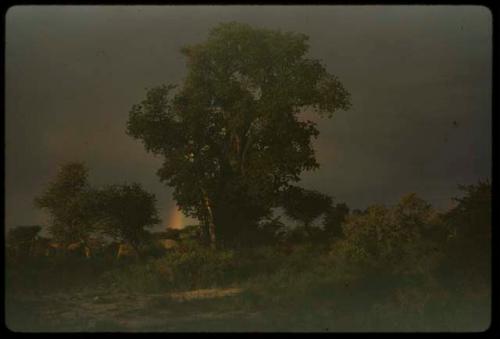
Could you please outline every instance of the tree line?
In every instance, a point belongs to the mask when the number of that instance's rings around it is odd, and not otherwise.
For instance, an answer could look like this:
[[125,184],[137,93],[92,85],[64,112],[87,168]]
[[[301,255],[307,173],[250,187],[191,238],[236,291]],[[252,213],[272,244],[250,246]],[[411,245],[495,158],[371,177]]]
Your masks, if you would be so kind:
[[[199,220],[200,242],[213,248],[235,248],[258,245],[274,239],[285,227],[274,211],[281,207],[287,216],[300,222],[303,226],[287,233],[289,237],[327,239],[360,233],[363,227],[344,228],[340,225],[381,219],[373,239],[382,239],[384,232],[401,228],[412,234],[411,222],[415,216],[403,217],[405,208],[416,208],[418,213],[429,213],[430,207],[414,197],[403,203],[402,211],[387,211],[384,207],[374,207],[362,213],[351,212],[345,203],[336,203],[327,195],[297,186],[302,173],[319,167],[311,141],[320,135],[316,123],[302,118],[302,113],[311,111],[330,119],[337,111],[350,109],[350,94],[320,60],[308,57],[308,36],[298,33],[256,28],[238,22],[222,23],[211,30],[206,41],[182,48],[181,52],[186,58],[188,71],[184,83],[163,85],[148,90],[145,99],[130,109],[126,129],[127,134],[143,143],[146,151],[162,157],[163,163],[157,172],[160,181],[173,189],[173,198],[183,213]],[[89,236],[96,232],[129,244],[138,251],[147,234],[146,230],[159,222],[154,195],[147,192],[138,184],[110,185],[97,189],[88,184],[88,170],[83,163],[72,163],[64,166],[50,185],[35,201],[37,206],[48,211],[51,216],[49,230],[53,237],[65,242],[88,242]],[[322,232],[311,226],[320,216],[324,216]],[[421,231],[434,233],[435,226]]]

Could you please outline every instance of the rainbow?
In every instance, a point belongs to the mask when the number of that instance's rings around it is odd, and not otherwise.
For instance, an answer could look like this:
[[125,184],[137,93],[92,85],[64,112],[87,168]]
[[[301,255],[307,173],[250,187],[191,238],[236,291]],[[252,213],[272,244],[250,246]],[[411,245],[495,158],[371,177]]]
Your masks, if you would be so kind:
[[169,213],[167,220],[168,220],[167,227],[168,228],[176,229],[180,229],[184,227],[185,226],[184,219],[185,219],[183,214],[178,208],[175,204],[170,210]]
[[164,220],[167,220],[166,228],[179,229],[181,229],[187,226],[191,225],[195,225],[199,224],[199,222],[196,218],[192,218],[185,215],[180,211],[176,205],[175,205],[170,208],[170,209],[167,214],[167,218]]

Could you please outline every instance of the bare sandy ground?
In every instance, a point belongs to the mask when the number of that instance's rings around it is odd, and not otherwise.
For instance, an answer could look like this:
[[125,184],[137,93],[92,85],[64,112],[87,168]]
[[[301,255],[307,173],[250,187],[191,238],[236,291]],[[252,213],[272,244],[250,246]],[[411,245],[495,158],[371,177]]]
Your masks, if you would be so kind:
[[235,296],[242,292],[242,288],[228,288],[224,289],[201,289],[190,291],[174,293],[171,293],[170,296],[172,298],[179,301],[186,301],[200,299],[209,299],[225,297],[230,296]]
[[17,298],[13,300],[7,300],[7,325],[12,331],[29,332],[92,332],[97,331],[128,332],[145,331],[149,332],[164,331],[233,331],[238,328],[244,331],[254,331],[259,330],[254,325],[246,324],[246,320],[252,320],[254,324],[258,314],[227,306],[221,300],[237,296],[242,292],[242,288],[226,288],[222,289],[204,289],[164,294],[138,294],[116,293],[111,294],[105,291],[94,291],[86,293],[58,294]]

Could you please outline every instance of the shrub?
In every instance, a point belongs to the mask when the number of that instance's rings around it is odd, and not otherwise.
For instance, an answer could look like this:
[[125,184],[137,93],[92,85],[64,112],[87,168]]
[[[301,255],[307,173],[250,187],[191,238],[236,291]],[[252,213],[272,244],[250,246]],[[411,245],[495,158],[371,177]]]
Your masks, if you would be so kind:
[[403,275],[428,274],[437,262],[436,252],[438,245],[434,239],[425,236],[429,229],[442,227],[436,218],[435,213],[426,202],[418,198],[413,193],[402,198],[398,205],[391,209],[377,205],[369,207],[364,214],[351,214],[343,225],[345,238],[336,243],[331,254],[335,257],[337,262],[352,274],[364,275],[368,272],[383,272],[393,275]]
[[464,285],[471,289],[477,289],[485,285],[491,285],[492,259],[492,225],[491,184],[487,182],[480,182],[476,185],[464,186],[459,187],[465,192],[463,197],[454,199],[459,203],[443,217],[451,232],[443,245],[445,249],[445,255],[438,271],[444,279],[448,280],[450,286],[461,288],[460,285]]
[[186,251],[175,251],[168,254],[155,262],[156,271],[168,279],[169,283],[173,288],[184,289],[212,287],[217,286],[231,281],[233,270],[234,272],[234,252],[230,251],[216,251],[210,248],[201,246],[194,246]]
[[161,257],[156,259],[151,258],[146,261],[138,262],[118,268],[103,275],[101,280],[103,284],[124,290],[142,292],[156,292],[172,290],[183,290],[214,287],[227,284],[233,281],[235,264],[233,251],[216,251],[206,247],[190,244],[179,249],[168,253]]
[[158,275],[152,263],[150,262],[146,264],[142,263],[136,263],[109,271],[105,273],[101,276],[100,282],[109,288],[122,291],[133,292],[159,292],[164,290],[166,286],[165,282],[160,275]]

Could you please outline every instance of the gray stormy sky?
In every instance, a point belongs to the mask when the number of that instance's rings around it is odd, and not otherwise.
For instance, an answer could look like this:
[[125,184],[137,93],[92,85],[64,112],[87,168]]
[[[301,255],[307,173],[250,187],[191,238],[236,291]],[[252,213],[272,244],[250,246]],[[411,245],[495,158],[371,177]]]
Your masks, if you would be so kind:
[[333,119],[318,119],[320,135],[316,143],[320,169],[304,175],[302,185],[329,194],[353,207],[363,208],[374,202],[392,204],[404,193],[416,192],[438,207],[447,207],[449,198],[457,194],[457,184],[469,184],[491,176],[492,17],[488,9],[476,6],[43,6],[17,6],[9,9],[6,16],[6,155],[6,226],[46,222],[46,216],[33,207],[33,199],[54,176],[59,165],[72,160],[84,161],[89,167],[91,184],[96,185],[137,181],[157,196],[164,228],[174,205],[169,188],[160,184],[156,172],[162,161],[145,152],[143,145],[124,134],[129,108],[144,97],[146,88],[165,83],[179,83],[186,74],[185,62],[179,51],[180,47],[203,41],[211,28],[222,22],[237,21],[261,27],[301,32],[310,36],[310,56],[322,59],[328,70],[339,77],[351,94],[353,106],[349,112],[338,112]]

